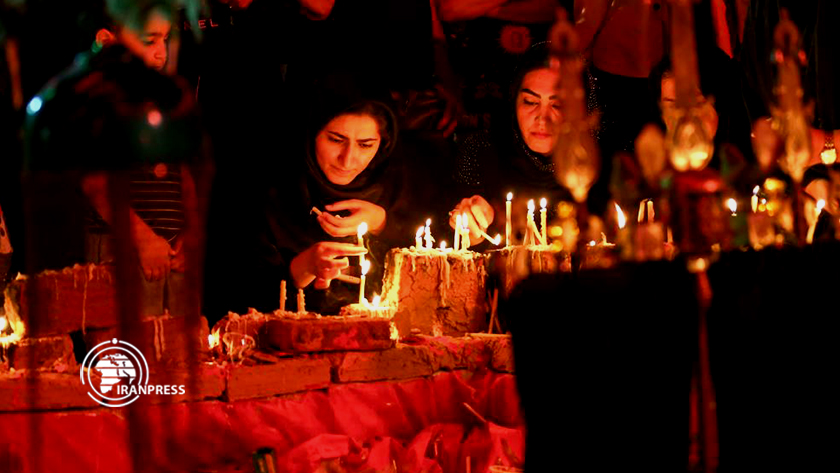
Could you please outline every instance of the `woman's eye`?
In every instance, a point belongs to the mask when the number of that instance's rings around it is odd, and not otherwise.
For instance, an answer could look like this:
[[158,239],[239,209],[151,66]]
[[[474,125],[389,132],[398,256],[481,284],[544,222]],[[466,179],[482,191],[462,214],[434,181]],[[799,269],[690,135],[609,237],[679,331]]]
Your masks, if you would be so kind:
[[373,144],[371,143],[361,143],[360,142],[359,147],[364,149],[368,149],[373,147]]
[[538,103],[534,101],[531,101],[526,99],[522,101],[525,105],[532,106],[537,105]]
[[343,141],[340,139],[332,136],[328,136],[328,140],[333,143],[340,143]]

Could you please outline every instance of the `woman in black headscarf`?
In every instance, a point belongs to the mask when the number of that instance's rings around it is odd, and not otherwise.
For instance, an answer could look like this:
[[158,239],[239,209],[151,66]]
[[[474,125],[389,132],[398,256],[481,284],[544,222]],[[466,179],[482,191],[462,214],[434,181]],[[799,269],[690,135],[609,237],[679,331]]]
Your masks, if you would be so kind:
[[[336,280],[341,274],[360,276],[360,260],[356,257],[364,254],[371,263],[366,286],[368,298],[379,291],[385,253],[397,236],[403,234],[400,215],[406,207],[403,195],[405,177],[402,164],[391,155],[396,143],[396,120],[383,95],[355,88],[353,79],[335,74],[299,97],[306,110],[301,132],[288,138],[302,137],[299,145],[282,164],[281,182],[269,188],[259,236],[259,281],[254,282],[259,291],[251,303],[264,311],[276,309],[280,301],[277,297],[281,279],[288,282],[290,290],[296,288],[306,289],[306,309],[324,314],[335,314],[342,306],[359,301],[359,285]],[[364,222],[368,228],[364,248],[358,246],[357,229]]]
[[[551,65],[548,42],[535,44],[525,55],[512,82],[510,91],[511,103],[508,118],[493,122],[500,124],[490,134],[482,133],[469,136],[462,143],[454,175],[462,195],[473,195],[460,201],[452,215],[451,224],[454,225],[456,213],[466,213],[470,221],[472,243],[481,240],[476,227],[484,230],[493,223],[495,215],[504,209],[505,194],[512,192],[518,202],[546,198],[553,203],[563,200],[571,200],[571,196],[566,188],[558,184],[555,176],[552,152],[558,139],[560,124],[562,120],[560,99],[556,95],[556,85],[559,78],[558,68]],[[525,218],[513,218],[514,223],[521,225]],[[513,206],[518,212],[525,209],[524,204]],[[514,226],[514,233],[525,229]]]

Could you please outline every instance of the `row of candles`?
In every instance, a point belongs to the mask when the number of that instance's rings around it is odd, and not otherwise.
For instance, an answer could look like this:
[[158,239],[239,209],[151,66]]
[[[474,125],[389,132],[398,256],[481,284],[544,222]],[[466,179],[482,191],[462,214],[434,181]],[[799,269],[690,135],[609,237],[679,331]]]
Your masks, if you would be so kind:
[[[543,198],[540,201],[540,228],[536,226],[535,213],[536,206],[533,199],[528,201],[527,230],[524,244],[548,245],[547,230],[547,199]],[[470,237],[469,218],[468,213],[456,214],[453,239],[454,243],[453,248],[446,248],[446,240],[442,241],[439,250],[446,251],[466,251],[471,245]],[[431,219],[427,219],[424,226],[418,227],[415,237],[415,249],[433,249],[435,240],[431,234]],[[512,236],[512,208],[513,194],[508,192],[506,202],[505,247],[511,246]],[[501,235],[497,233],[496,237],[491,237],[480,228],[478,228],[478,233],[496,246],[501,245]]]

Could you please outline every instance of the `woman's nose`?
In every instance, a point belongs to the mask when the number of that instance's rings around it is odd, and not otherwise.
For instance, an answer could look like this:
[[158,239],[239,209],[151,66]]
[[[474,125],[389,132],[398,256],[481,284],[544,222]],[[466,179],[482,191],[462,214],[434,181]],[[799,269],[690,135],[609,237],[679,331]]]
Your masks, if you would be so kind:
[[353,162],[355,158],[355,154],[352,147],[344,144],[338,156],[338,162],[341,167],[347,170]]

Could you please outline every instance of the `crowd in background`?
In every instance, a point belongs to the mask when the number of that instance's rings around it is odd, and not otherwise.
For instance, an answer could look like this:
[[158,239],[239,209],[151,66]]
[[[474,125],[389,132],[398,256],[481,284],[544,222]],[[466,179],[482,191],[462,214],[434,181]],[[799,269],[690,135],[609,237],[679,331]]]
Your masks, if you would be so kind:
[[[106,235],[112,230],[106,197],[116,188],[93,170],[111,169],[115,162],[129,162],[130,199],[139,222],[140,259],[145,282],[163,281],[150,290],[177,292],[169,275],[184,271],[181,230],[194,206],[206,209],[205,313],[215,319],[229,310],[276,309],[280,280],[306,288],[314,306],[328,314],[347,302],[353,287],[334,280],[360,252],[351,244],[361,217],[374,221],[367,253],[380,273],[386,248],[411,245],[417,225],[430,216],[447,233],[451,210],[470,210],[472,230],[489,230],[508,187],[532,185],[563,199],[568,193],[554,180],[550,153],[533,140],[552,132],[527,128],[527,107],[532,107],[533,123],[559,124],[561,104],[549,94],[534,93],[550,67],[547,41],[559,7],[571,12],[584,58],[588,110],[600,114],[596,138],[602,155],[601,175],[589,195],[589,210],[601,215],[615,191],[615,176],[633,174],[634,142],[646,123],[668,127],[669,29],[668,0],[209,0],[205,2],[5,0],[0,11],[0,100],[0,202],[14,253],[11,272],[60,267],[82,261],[101,262],[110,258]],[[755,162],[750,139],[752,123],[768,115],[773,96],[772,31],[784,6],[803,34],[805,99],[815,103],[812,125],[815,156],[840,127],[835,87],[838,50],[829,29],[839,7],[835,1],[703,0],[694,6],[702,101],[708,101],[716,152],[712,167]],[[367,161],[346,183],[336,165],[343,146],[356,146]],[[23,192],[58,196],[61,188],[89,212],[75,217],[72,199],[60,198],[63,204],[27,204]],[[120,126],[125,107],[140,112],[159,134],[146,136],[131,125]],[[195,192],[190,169],[199,163],[213,170],[207,193]],[[20,176],[37,171],[79,176],[69,184],[58,177],[31,183]],[[154,11],[162,11],[159,36],[146,38]],[[129,64],[124,52],[145,64]],[[309,216],[313,206],[325,215]],[[52,244],[58,233],[64,245]]]

